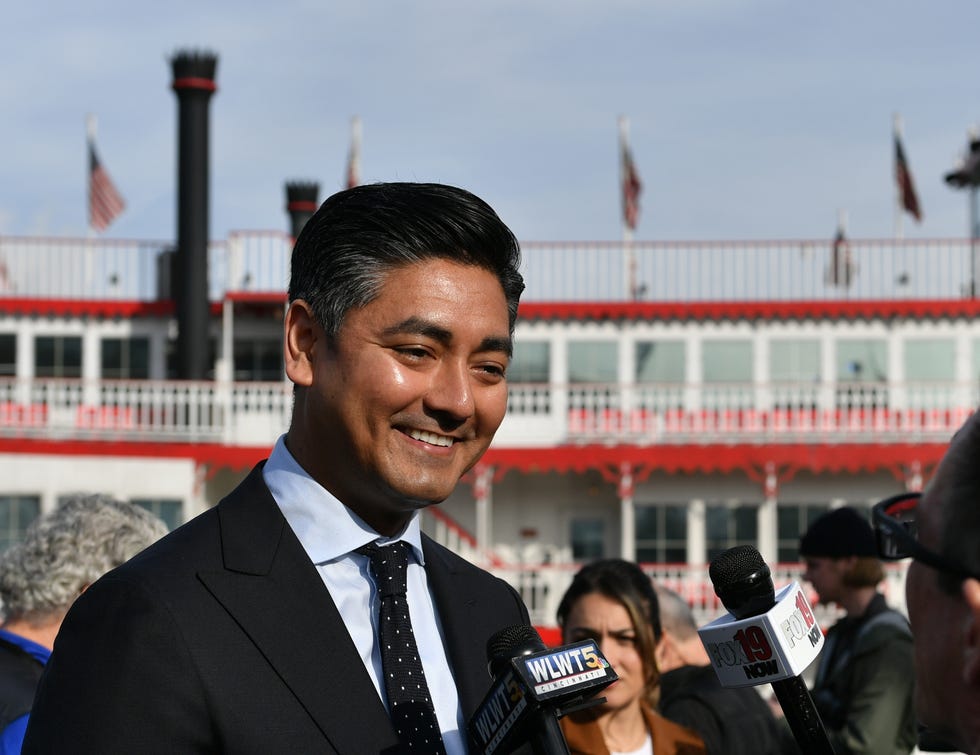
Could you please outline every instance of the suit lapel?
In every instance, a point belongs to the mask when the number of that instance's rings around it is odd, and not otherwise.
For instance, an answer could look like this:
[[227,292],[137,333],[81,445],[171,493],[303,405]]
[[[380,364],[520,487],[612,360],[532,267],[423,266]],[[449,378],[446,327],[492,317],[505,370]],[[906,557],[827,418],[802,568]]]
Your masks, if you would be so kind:
[[435,601],[443,632],[444,641],[456,684],[465,721],[469,721],[482,700],[490,681],[484,649],[472,641],[474,633],[479,627],[474,626],[473,616],[479,602],[479,596],[467,579],[454,568],[449,560],[423,534],[423,551],[425,555],[427,580]]
[[219,504],[224,569],[198,573],[203,584],[235,619],[338,752],[382,752],[397,749],[398,742],[386,712],[356,650],[343,621],[317,571],[283,517],[263,481],[259,466],[234,493]]

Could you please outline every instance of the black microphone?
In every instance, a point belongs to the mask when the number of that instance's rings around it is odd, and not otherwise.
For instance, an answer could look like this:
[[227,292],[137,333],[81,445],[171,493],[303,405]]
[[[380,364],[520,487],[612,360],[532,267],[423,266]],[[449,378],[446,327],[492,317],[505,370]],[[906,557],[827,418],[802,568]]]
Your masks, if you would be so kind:
[[[717,595],[725,607],[737,620],[763,615],[776,605],[775,592],[770,570],[758,550],[749,544],[728,549],[714,558],[709,567],[709,575]],[[834,751],[805,682],[798,676],[775,680],[771,684],[796,741],[805,755],[834,755]]]
[[487,641],[488,669],[493,680],[491,688],[467,725],[471,751],[480,755],[511,752],[518,745],[529,744],[535,755],[568,755],[569,751],[558,721],[564,714],[603,702],[593,696],[618,678],[594,641],[588,640],[548,649],[532,625],[516,625],[499,631]]
[[715,558],[709,566],[709,576],[713,584],[716,594],[729,612],[737,619],[747,618],[764,613],[775,605],[775,590],[770,569],[758,551],[753,546],[739,546],[727,550]]

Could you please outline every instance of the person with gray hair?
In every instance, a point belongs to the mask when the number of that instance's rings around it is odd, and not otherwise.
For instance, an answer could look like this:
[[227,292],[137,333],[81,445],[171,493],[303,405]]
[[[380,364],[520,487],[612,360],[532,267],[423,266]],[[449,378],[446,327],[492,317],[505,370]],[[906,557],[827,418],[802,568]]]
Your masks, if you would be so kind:
[[20,752],[37,683],[53,647],[55,637],[70,606],[85,589],[105,573],[120,565],[165,534],[168,528],[160,519],[141,507],[98,494],[76,496],[65,501],[53,512],[36,520],[29,528],[24,540],[0,554],[0,596],[4,621],[0,627],[0,755]]
[[660,608],[660,618],[663,634],[655,650],[656,661],[661,673],[660,711],[665,717],[697,732],[704,741],[708,755],[775,755],[782,751],[780,728],[768,705],[753,688],[724,688],[720,684],[697,632],[697,624],[690,606],[679,594],[657,583],[655,587]]

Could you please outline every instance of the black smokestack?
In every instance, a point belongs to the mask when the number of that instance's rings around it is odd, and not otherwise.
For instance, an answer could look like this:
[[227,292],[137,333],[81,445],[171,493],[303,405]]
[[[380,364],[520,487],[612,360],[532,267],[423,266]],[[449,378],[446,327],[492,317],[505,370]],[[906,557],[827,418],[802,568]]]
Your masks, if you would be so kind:
[[208,52],[177,52],[171,60],[173,76],[172,87],[178,99],[178,138],[177,245],[173,288],[178,325],[177,354],[177,378],[202,380],[207,374],[209,320],[208,291],[209,191],[209,102],[216,89],[215,80],[217,56]]
[[286,183],[286,209],[290,217],[291,227],[291,235],[294,243],[305,224],[318,208],[318,197],[319,185],[315,182],[290,181]]

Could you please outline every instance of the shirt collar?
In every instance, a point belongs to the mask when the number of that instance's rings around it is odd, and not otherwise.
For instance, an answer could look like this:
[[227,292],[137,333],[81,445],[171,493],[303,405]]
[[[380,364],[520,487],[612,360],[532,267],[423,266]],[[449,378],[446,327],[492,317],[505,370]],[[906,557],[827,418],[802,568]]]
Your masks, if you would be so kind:
[[285,435],[281,435],[277,441],[263,469],[263,478],[284,516],[310,558],[316,565],[336,560],[368,543],[375,542],[382,545],[402,539],[411,545],[418,563],[424,565],[424,555],[422,551],[419,515],[416,511],[402,532],[391,538],[380,535],[356,514],[317,482],[300,466],[285,445]]

